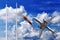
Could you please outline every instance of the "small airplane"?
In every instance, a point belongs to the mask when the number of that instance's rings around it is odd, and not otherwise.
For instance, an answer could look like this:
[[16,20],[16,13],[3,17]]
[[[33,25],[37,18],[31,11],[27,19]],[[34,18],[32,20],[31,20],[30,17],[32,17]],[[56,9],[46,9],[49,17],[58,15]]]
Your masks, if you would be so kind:
[[24,19],[25,20],[33,27],[33,31],[34,29],[32,22],[27,18],[28,17],[22,14],[22,16]]
[[50,32],[51,30],[52,34],[53,34],[57,31],[53,30],[47,26],[48,24],[48,22],[52,21],[53,18],[55,18],[55,16],[45,21],[43,18],[43,23],[40,22],[37,18],[33,18],[35,21],[39,23],[39,30],[40,28],[39,33],[39,38],[40,38],[44,29],[47,28]]

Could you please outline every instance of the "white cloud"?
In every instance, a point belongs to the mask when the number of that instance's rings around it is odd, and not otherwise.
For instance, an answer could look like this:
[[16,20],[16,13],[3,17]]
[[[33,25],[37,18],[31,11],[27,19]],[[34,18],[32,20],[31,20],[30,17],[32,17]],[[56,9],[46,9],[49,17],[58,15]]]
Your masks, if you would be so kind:
[[47,31],[43,32],[43,33],[41,37],[42,40],[52,40],[50,39],[55,40],[60,40],[60,32],[55,33],[54,36],[52,35],[50,31]]
[[60,12],[55,11],[52,15],[53,16],[57,16],[51,21],[54,23],[60,22]]
[[[16,9],[14,9],[11,7],[7,7],[8,18],[8,22],[11,21],[9,22],[14,21],[15,21],[16,15],[17,14],[19,19],[20,17],[21,19],[21,14],[25,14],[26,15],[27,14],[23,6],[20,6],[20,8],[17,8],[17,12],[16,14]],[[6,8],[2,9],[0,11],[0,19],[6,20]]]
[[38,34],[34,31],[32,29],[31,25],[25,21],[24,21],[20,23],[21,25],[22,26],[18,27],[18,32],[20,37],[29,36],[30,36],[30,37]]
[[45,31],[47,32],[43,32],[42,36],[41,34],[41,39],[44,40],[49,40],[50,35],[51,37],[51,32],[49,31]]
[[5,40],[7,38],[3,37],[0,37],[0,40]]
[[[36,18],[41,22],[43,22],[43,18],[45,20],[47,20],[51,18],[51,16],[49,16],[49,14],[44,12],[40,14],[41,13],[39,13]],[[57,16],[53,19],[52,19],[51,23],[56,23],[60,22],[60,12],[55,11],[55,12],[52,13],[52,18],[53,16]]]
[[[11,7],[7,7],[8,17],[8,21],[9,23],[13,23],[14,22],[15,24],[16,20],[15,21],[16,18],[16,14],[19,15],[17,17],[19,18],[17,20],[21,19],[21,14],[27,15],[27,13],[22,5],[21,7],[20,5],[20,8],[17,8],[17,13],[16,13],[16,9],[15,9]],[[15,40],[15,36],[16,38],[15,33],[15,26],[12,26],[11,30],[9,30],[8,31],[8,40]],[[6,8],[3,9],[0,9],[0,18],[2,21],[3,19],[5,23],[6,17]],[[1,38],[0,36],[0,40],[5,40],[7,38],[3,37]],[[3,32],[3,34],[7,32],[4,30],[6,32]],[[9,29],[9,27],[7,28]],[[8,25],[9,25],[9,24],[8,23]]]
[[42,14],[38,14],[36,18],[41,22],[43,22],[43,19],[47,20],[46,19],[48,18],[48,14],[44,12]]
[[[31,38],[31,35],[34,36],[37,33],[32,31],[32,28],[31,25],[28,22],[24,21],[20,23],[22,25],[16,29],[18,29],[18,38],[22,38],[28,35],[30,35]],[[12,7],[9,7],[7,8],[8,9],[8,22],[10,23],[10,22],[15,22],[15,19],[16,19],[16,9],[14,9]],[[8,40],[14,40],[16,36],[15,36],[15,25],[12,26],[12,28],[10,30],[8,30]],[[23,6],[20,6],[20,8],[17,8],[18,21],[21,20],[21,14],[24,14],[27,15],[27,12],[25,10]],[[4,9],[0,10],[1,13],[0,13],[0,19],[1,19],[5,21],[6,20],[6,8],[4,8]],[[31,16],[31,14],[27,16],[32,21],[32,19],[33,17]],[[5,31],[6,34],[6,31]],[[30,32],[28,33],[28,32]],[[31,17],[32,17],[32,18]],[[9,27],[8,27],[9,28]],[[27,32],[27,33],[26,32]],[[35,33],[35,34],[34,34]],[[34,34],[34,35],[33,34]],[[4,38],[3,39],[4,39]]]
[[60,32],[56,33],[57,37],[56,36],[56,40],[60,40]]
[[[38,34],[38,31],[34,30],[33,31],[31,25],[27,22],[26,21],[22,21],[21,23],[20,21],[20,27],[19,25],[17,29],[19,30],[17,30],[18,34],[18,38],[21,38],[23,40],[23,37],[27,37],[25,36],[30,37],[38,36],[39,32]],[[8,7],[8,22],[15,22],[16,14],[16,9],[11,8],[13,7]],[[30,21],[34,22],[32,21],[33,17],[31,19],[31,14],[29,15],[27,15],[27,13],[23,6],[20,6],[20,8],[17,8],[18,21],[21,20],[21,14],[24,14],[28,16],[29,20],[32,20]],[[15,36],[16,38],[15,33],[15,24],[14,24],[11,29],[12,30],[8,30],[8,37],[9,35],[8,40],[15,40]],[[50,18],[48,13],[43,12],[43,13],[37,15],[38,21],[39,19],[42,23],[44,18],[46,21],[48,17],[48,20]],[[50,40],[48,39],[52,36],[50,31],[44,31],[41,37],[42,40]],[[0,11],[0,19],[4,20],[5,22],[6,18],[6,8],[5,8],[1,10]],[[60,18],[60,15],[57,15],[60,13],[57,14],[55,11],[52,15],[52,16],[56,15],[58,17],[54,17],[56,18],[51,21],[55,23],[58,22],[59,22]],[[56,40],[60,40],[60,33],[58,34],[59,33],[54,34],[59,36],[56,36]],[[0,36],[0,40],[4,40],[6,38],[3,37],[2,39]]]

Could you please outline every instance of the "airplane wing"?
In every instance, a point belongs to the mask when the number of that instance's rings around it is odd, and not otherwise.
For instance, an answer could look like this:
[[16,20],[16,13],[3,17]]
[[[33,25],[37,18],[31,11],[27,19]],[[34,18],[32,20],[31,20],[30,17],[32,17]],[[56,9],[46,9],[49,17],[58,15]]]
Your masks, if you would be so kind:
[[38,19],[34,18],[32,18],[40,24],[42,24]]
[[39,32],[39,39],[41,37],[43,30],[44,29],[40,29]]
[[31,26],[32,24],[33,30],[34,28],[32,22],[24,15],[21,16],[25,19],[23,20],[26,20]]
[[53,16],[53,17],[45,21],[49,22],[53,20],[51,19],[53,19],[57,16]]
[[51,29],[52,28],[46,27],[48,30],[52,32],[53,35],[56,31]]

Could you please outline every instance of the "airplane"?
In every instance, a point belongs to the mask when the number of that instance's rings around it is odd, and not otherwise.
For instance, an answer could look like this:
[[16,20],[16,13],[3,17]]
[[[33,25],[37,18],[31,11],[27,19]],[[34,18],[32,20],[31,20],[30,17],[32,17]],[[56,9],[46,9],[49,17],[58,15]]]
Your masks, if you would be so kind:
[[51,30],[52,34],[53,34],[57,31],[53,30],[47,26],[49,21],[50,23],[54,17],[55,19],[55,16],[47,20],[44,20],[43,18],[43,23],[40,22],[37,18],[33,18],[35,21],[39,23],[39,30],[40,28],[39,33],[39,38],[40,38],[44,29],[47,28],[50,32]]
[[34,29],[32,22],[27,18],[28,17],[22,14],[22,16],[24,19],[25,20],[33,27],[33,31]]

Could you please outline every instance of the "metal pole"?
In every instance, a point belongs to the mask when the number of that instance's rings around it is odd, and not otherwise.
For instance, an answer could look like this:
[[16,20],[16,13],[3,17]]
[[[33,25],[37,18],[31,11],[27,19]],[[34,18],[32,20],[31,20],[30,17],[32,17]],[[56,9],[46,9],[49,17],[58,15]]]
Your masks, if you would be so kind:
[[17,2],[16,5],[16,40],[18,39],[17,36]]
[[8,30],[8,16],[7,7],[7,3],[6,6],[6,40],[8,40],[8,39],[7,35],[9,34],[7,34]]

